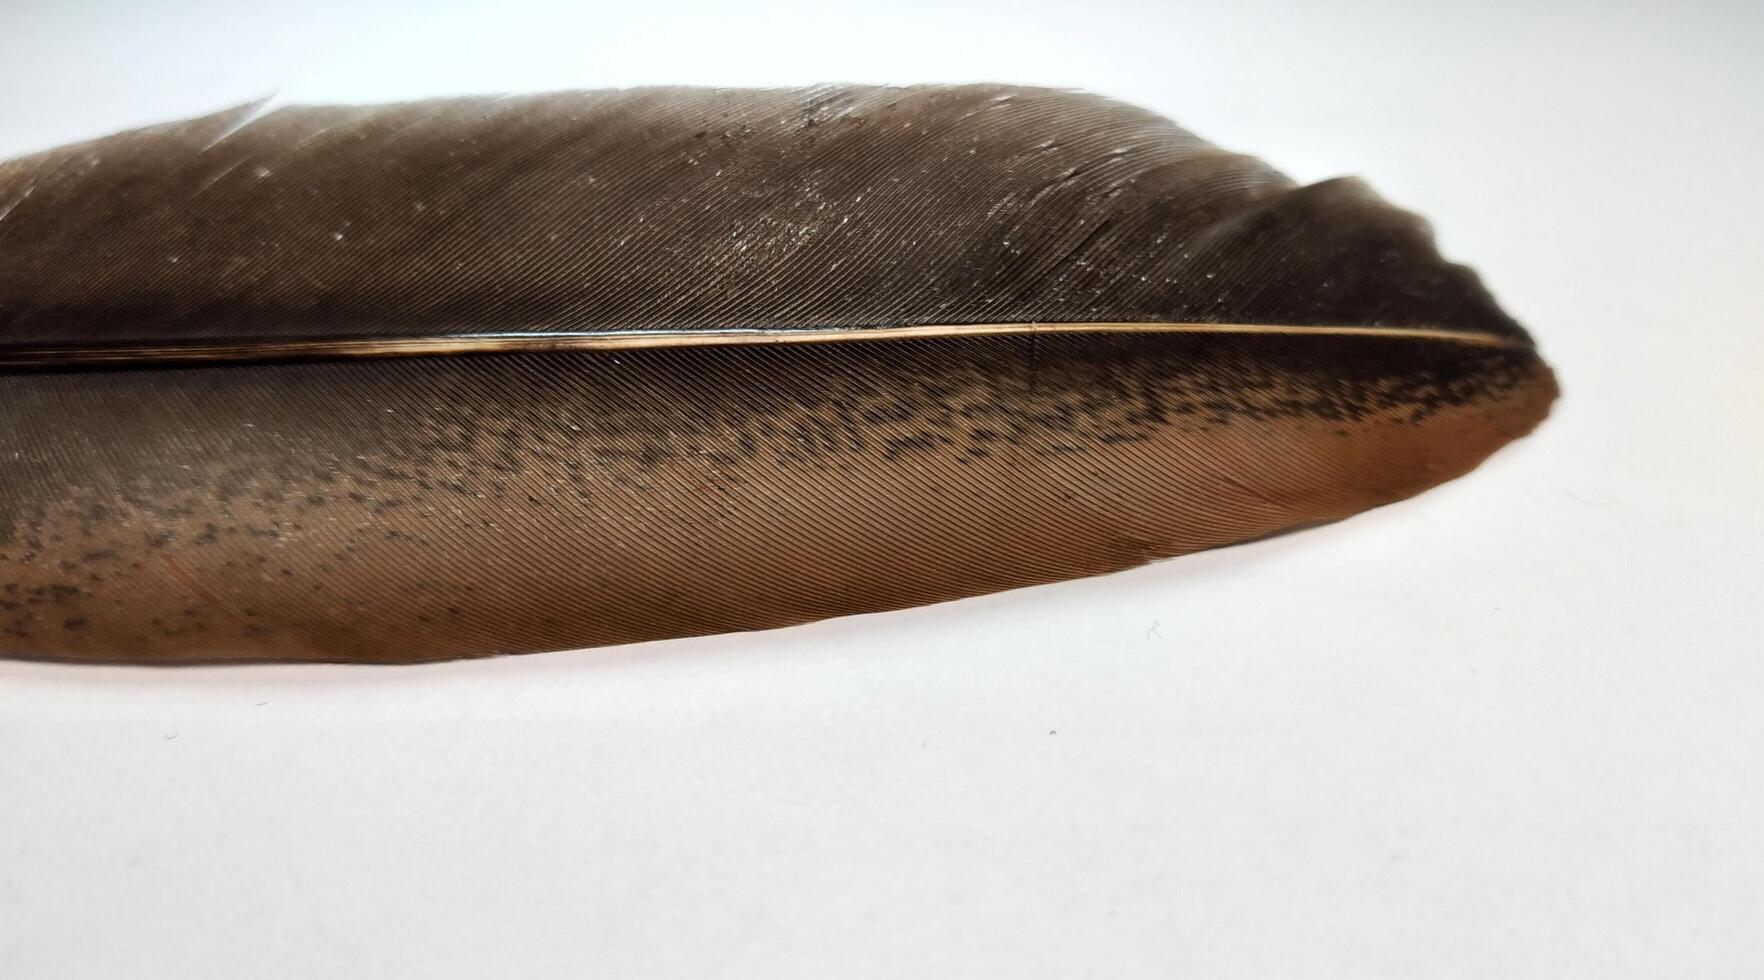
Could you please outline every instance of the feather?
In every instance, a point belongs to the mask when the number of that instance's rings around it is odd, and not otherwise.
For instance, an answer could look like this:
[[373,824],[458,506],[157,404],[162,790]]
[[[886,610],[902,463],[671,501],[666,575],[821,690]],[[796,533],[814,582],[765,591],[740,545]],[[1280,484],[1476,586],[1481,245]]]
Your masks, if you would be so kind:
[[1154,114],[1100,97],[1032,88],[965,86],[740,91],[665,88],[375,106],[240,108],[0,163],[0,646],[13,657],[153,663],[263,659],[403,662],[568,648],[772,627],[1093,575],[1347,516],[1453,479],[1541,421],[1556,393],[1552,372],[1470,272],[1439,257],[1424,224],[1347,179],[1300,187],[1258,161],[1213,147]]

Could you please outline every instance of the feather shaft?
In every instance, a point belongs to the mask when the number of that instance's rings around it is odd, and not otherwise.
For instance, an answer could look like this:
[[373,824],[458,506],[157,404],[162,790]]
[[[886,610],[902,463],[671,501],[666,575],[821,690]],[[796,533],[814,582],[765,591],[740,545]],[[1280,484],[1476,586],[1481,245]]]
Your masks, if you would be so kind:
[[293,360],[525,353],[801,343],[867,343],[969,336],[1136,333],[1147,334],[1266,335],[1400,338],[1509,349],[1530,349],[1529,340],[1494,333],[1445,329],[1336,326],[1318,327],[1254,324],[1117,322],[1113,323],[1024,323],[929,325],[843,329],[785,328],[737,328],[698,330],[472,334],[465,333],[377,340],[359,338],[229,342],[189,342],[173,345],[47,346],[0,350],[0,367],[44,369],[95,366],[213,363],[244,363]]

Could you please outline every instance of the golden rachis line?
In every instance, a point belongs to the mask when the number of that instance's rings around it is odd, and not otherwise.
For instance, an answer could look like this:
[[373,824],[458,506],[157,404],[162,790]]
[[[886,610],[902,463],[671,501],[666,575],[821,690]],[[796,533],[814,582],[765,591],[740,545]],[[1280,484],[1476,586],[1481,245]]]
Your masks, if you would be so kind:
[[753,328],[504,333],[474,333],[397,337],[263,339],[244,341],[197,340],[167,344],[63,345],[0,349],[0,367],[37,367],[211,362],[249,362],[301,359],[398,357],[498,353],[613,350],[679,347],[806,343],[849,343],[1064,333],[1126,333],[1224,335],[1345,336],[1422,339],[1493,348],[1529,349],[1531,345],[1523,339],[1487,332],[1415,327],[1319,326],[1169,322],[1027,322],[854,328]]

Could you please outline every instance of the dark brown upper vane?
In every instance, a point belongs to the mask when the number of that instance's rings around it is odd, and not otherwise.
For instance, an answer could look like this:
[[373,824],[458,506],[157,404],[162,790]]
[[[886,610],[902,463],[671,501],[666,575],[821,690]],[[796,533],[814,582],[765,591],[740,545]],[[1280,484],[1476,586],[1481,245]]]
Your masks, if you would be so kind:
[[664,329],[852,327],[1021,322],[1166,321],[1447,328],[1526,339],[1468,271],[1439,258],[1424,224],[1349,179],[1300,188],[1255,159],[1219,150],[1152,113],[1093,95],[983,84],[957,87],[828,87],[792,90],[643,89],[354,107],[243,108],[122,134],[0,163],[0,350],[49,346]]

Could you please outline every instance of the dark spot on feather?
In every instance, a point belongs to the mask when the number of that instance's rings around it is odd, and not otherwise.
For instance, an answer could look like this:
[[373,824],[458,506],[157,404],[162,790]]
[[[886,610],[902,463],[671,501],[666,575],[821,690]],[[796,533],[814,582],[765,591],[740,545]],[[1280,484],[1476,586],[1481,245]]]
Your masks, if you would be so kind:
[[34,588],[30,591],[35,600],[47,599],[56,604],[65,604],[70,600],[82,594],[82,590],[76,587],[58,584]]
[[885,442],[884,459],[894,460],[909,452],[926,451],[936,448],[937,442],[936,438],[929,434],[919,434],[914,436],[891,438]]

